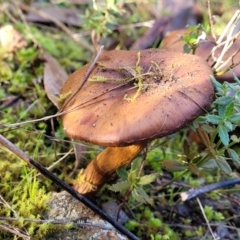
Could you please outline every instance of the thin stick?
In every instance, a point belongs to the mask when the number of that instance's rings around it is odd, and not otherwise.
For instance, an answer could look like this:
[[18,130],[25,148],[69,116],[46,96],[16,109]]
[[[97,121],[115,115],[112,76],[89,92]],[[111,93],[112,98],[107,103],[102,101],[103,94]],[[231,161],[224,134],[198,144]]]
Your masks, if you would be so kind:
[[190,200],[196,197],[201,194],[215,190],[221,188],[232,185],[236,184],[240,184],[240,179],[238,178],[234,178],[236,179],[227,180],[229,181],[224,181],[212,184],[197,188],[188,190],[187,192],[184,192],[180,194],[181,196],[181,200],[184,201]]
[[[14,128],[12,127],[17,127],[22,125],[25,124],[34,123],[42,121],[45,121],[55,117],[59,117],[59,116],[63,115],[72,111],[74,111],[74,109],[71,109],[67,111],[63,111],[64,108],[70,101],[78,92],[85,83],[87,80],[95,65],[104,47],[105,46],[101,46],[98,53],[97,54],[89,68],[84,77],[83,80],[77,89],[64,103],[62,107],[58,112],[59,113],[54,114],[50,116],[45,116],[45,117],[33,120],[23,121],[23,122],[6,125],[2,125],[4,126]],[[103,94],[99,95],[100,96]]]
[[0,228],[4,229],[4,230],[9,232],[22,238],[23,239],[27,240],[31,240],[31,237],[30,237],[24,233],[23,233],[18,229],[11,226],[10,225],[1,223],[0,226]]
[[[112,230],[112,228],[110,226],[108,227],[100,225],[89,223],[91,222],[83,222],[83,219],[79,218],[79,219],[72,220],[66,219],[68,220],[64,220],[46,219],[38,219],[24,218],[20,220],[22,220],[26,222],[32,222],[39,223],[44,224],[42,223],[54,224],[58,225],[59,224],[65,225],[69,224],[73,224],[74,226],[83,227],[90,227],[99,228],[105,230]],[[19,221],[20,219],[21,218],[5,217],[0,217],[0,220],[11,221]]]
[[50,172],[40,164],[31,158],[21,150],[12,143],[5,138],[0,134],[0,143],[8,149],[26,162],[34,167],[46,177],[66,191],[89,208],[100,216],[111,224],[120,232],[125,235],[131,240],[138,240],[138,238],[133,234],[105,213],[97,206],[94,204],[84,196],[79,193],[63,181]]
[[99,50],[91,65],[88,69],[88,70],[85,75],[81,83],[78,87],[74,94],[71,95],[64,103],[62,107],[59,111],[60,113],[64,108],[72,99],[79,91],[85,83],[87,80],[90,74],[95,66],[95,63],[96,65],[98,58],[99,60],[100,54],[101,54],[104,47],[103,45],[102,45]]
[[228,23],[224,30],[219,38],[216,43],[217,45],[220,44],[229,30],[230,28],[239,16],[240,12],[240,10],[237,10],[231,19]]
[[212,19],[211,9],[210,0],[208,0],[208,12],[209,22],[210,24],[212,37],[213,37],[215,41],[216,43],[216,35],[214,31],[214,27]]
[[211,54],[215,53],[214,52],[218,47],[218,46],[223,40],[226,34],[228,33],[227,37],[226,42],[220,55],[217,59],[216,64],[215,62],[214,68],[218,68],[222,63],[222,59],[229,47],[232,45],[233,41],[232,42],[233,37],[232,34],[234,30],[236,25],[235,23],[238,21],[239,21],[240,10],[237,10],[234,15],[229,22],[225,28],[223,32],[219,38],[216,43],[218,45],[212,49]]
[[199,205],[203,215],[208,227],[211,234],[214,240],[218,240],[215,236],[215,235],[212,230],[208,220],[205,213],[202,205],[198,197],[197,200],[197,201]]

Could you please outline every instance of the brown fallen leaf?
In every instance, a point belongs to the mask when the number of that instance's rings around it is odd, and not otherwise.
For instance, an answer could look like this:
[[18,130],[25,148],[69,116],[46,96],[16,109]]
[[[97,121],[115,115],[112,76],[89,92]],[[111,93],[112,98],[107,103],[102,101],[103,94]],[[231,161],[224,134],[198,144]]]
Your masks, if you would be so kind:
[[167,32],[177,29],[181,29],[187,25],[194,25],[198,23],[200,18],[201,18],[201,14],[196,6],[192,6],[190,7],[186,7],[179,9],[179,11],[174,15],[166,17],[160,17],[156,19],[152,27],[140,38],[131,46],[131,50],[140,50],[149,48],[153,46],[155,42],[159,41],[160,40],[165,36]]
[[[63,23],[74,26],[80,26],[82,22],[79,16],[84,14],[85,13],[77,9],[71,8],[66,8],[54,6],[40,7],[38,6],[40,5],[34,5],[32,6],[37,8],[35,9],[39,9],[42,12]],[[26,20],[30,22],[34,22],[47,23],[51,22],[51,20],[44,17],[33,12],[29,12],[26,16]]]
[[[46,93],[51,102],[58,108],[58,97],[63,84],[68,77],[67,73],[66,72],[61,66],[56,59],[46,52],[43,52],[43,57],[45,61],[44,66],[44,74],[43,78],[44,86]],[[81,164],[84,159],[84,156],[87,149],[87,146],[82,144],[77,144],[73,144],[75,155],[75,166],[71,174],[72,176]]]
[[131,50],[139,50],[146,49],[150,47],[158,40],[162,39],[164,36],[163,34],[165,30],[166,26],[171,20],[171,18],[169,17],[161,17],[157,19],[156,19],[152,27],[140,38],[131,46]]
[[68,77],[68,75],[64,69],[59,64],[56,59],[46,52],[44,52],[43,55],[43,59],[45,60],[44,67],[44,73],[43,78],[44,86],[46,93],[48,97],[54,105],[58,108],[58,97],[61,89],[64,83]]

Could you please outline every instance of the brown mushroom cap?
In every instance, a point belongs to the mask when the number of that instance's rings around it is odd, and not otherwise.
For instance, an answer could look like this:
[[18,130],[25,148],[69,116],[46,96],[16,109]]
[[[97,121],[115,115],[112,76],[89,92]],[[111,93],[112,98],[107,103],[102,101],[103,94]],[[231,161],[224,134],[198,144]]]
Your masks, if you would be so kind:
[[[144,86],[144,90],[141,90],[136,100],[132,101],[124,100],[124,96],[133,97],[137,90],[136,80],[118,82],[134,74],[138,58],[139,51],[119,51],[115,50],[102,53],[98,61],[100,63],[95,66],[88,79],[78,92],[74,95],[83,80],[84,76],[90,65],[86,65],[72,74],[68,79],[61,90],[61,94],[71,93],[71,96],[64,102],[69,101],[63,109],[64,111],[73,110],[62,116],[64,129],[70,137],[92,143],[104,146],[124,146],[142,142],[171,134],[179,130],[205,111],[209,107],[213,97],[214,89],[209,77],[212,73],[211,69],[204,60],[197,56],[157,49],[140,50],[140,59],[141,73],[152,72],[142,77]],[[104,76],[110,80],[101,82],[91,82],[90,79],[94,76]],[[105,67],[109,68],[107,71]]]

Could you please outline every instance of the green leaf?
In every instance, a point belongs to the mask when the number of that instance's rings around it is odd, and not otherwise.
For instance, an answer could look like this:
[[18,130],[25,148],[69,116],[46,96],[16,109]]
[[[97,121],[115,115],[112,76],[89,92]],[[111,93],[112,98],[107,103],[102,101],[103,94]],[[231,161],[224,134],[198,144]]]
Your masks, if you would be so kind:
[[129,174],[128,175],[128,181],[132,184],[136,183],[137,179],[137,177],[138,171],[136,170],[130,170]]
[[131,170],[136,170],[138,172],[139,171],[141,166],[142,160],[141,158],[138,158],[134,159],[134,160],[131,165]]
[[140,187],[137,189],[134,188],[132,191],[132,195],[135,200],[141,203],[147,203],[152,205],[152,201],[151,200],[143,188]]
[[227,118],[231,116],[233,112],[234,108],[234,103],[232,102],[226,107],[225,114],[226,119]]
[[226,105],[219,105],[218,110],[219,116],[222,118],[224,118],[226,109]]
[[210,76],[210,78],[213,84],[217,91],[223,94],[222,85],[222,84],[215,79],[214,76]]
[[185,45],[184,43],[183,51],[184,49],[184,53],[190,53],[191,49],[191,47],[190,49],[187,43]]
[[190,147],[187,141],[185,140],[184,139],[183,149],[184,147],[184,152],[187,157],[189,157],[190,153]]
[[154,174],[151,174],[140,177],[138,184],[141,185],[146,185],[151,183],[156,179],[158,174],[156,173],[152,173]]
[[233,123],[240,123],[240,113],[237,113],[229,117],[229,121],[231,121]]
[[122,167],[121,167],[116,170],[117,175],[121,178],[123,179],[127,179],[128,175],[128,172],[125,167],[126,166]]
[[219,168],[218,167],[218,166],[215,160],[216,159],[211,159],[209,160],[203,164],[201,166],[202,169],[206,171],[211,172]]
[[240,164],[240,162],[238,154],[232,149],[229,149],[228,147],[227,151],[229,155],[232,159],[233,161],[239,164]]
[[185,170],[187,168],[186,164],[183,163],[175,160],[163,160],[162,163],[162,168],[170,172],[174,172],[181,171]]
[[240,99],[240,91],[238,91],[237,93],[236,91],[235,98],[239,103]]
[[138,192],[144,200],[146,203],[147,201],[147,203],[152,205],[153,202],[151,200],[151,198],[150,198],[142,187],[139,187],[138,190]]
[[111,186],[109,189],[115,192],[123,192],[127,190],[131,185],[128,181],[121,181],[123,182],[119,182]]
[[201,124],[202,129],[206,132],[209,133],[213,133],[215,131],[215,127],[211,126],[207,124],[203,124],[202,126]]
[[235,81],[239,84],[237,85],[240,85],[240,80],[239,79],[234,72],[234,71],[231,70],[231,72]]
[[226,127],[222,125],[219,125],[218,129],[218,133],[222,143],[226,146],[229,144],[229,135]]
[[239,138],[235,135],[231,135],[231,140],[236,143],[239,143]]
[[222,120],[222,118],[216,115],[210,115],[210,114],[206,116],[206,120],[211,123],[214,124],[219,124]]
[[195,43],[197,39],[196,38],[191,36],[191,37],[188,42],[190,43],[188,44],[195,44]]
[[216,162],[221,170],[226,174],[229,175],[231,175],[232,171],[231,167],[229,165],[224,157],[218,157],[220,158],[216,160]]
[[135,158],[133,162],[132,162],[130,171],[128,175],[128,179],[130,183],[131,181],[131,184],[134,184],[136,182],[137,176],[141,166],[142,160],[141,158],[136,158],[136,160]]
[[227,96],[221,96],[223,97],[218,97],[214,102],[215,104],[222,105],[226,105],[230,104],[233,99],[231,98],[233,97]]
[[189,171],[190,171],[194,174],[198,176],[200,175],[200,171],[196,165],[192,163],[189,163],[188,166]]
[[231,122],[229,121],[225,121],[224,124],[228,130],[228,131],[232,131],[233,130],[233,126]]
[[145,203],[146,202],[144,198],[143,199],[143,195],[142,197],[137,190],[138,189],[133,189],[132,191],[132,195],[135,200],[141,203]]

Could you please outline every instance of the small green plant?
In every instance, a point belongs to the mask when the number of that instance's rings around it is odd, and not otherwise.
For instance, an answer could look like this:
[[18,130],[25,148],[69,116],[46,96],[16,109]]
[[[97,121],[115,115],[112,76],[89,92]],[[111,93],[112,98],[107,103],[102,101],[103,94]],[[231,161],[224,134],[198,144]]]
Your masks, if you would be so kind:
[[222,213],[220,212],[215,211],[213,208],[214,207],[209,206],[205,206],[204,209],[204,211],[208,220],[211,221],[220,221],[224,220],[224,217]]
[[148,195],[143,188],[143,186],[147,185],[153,182],[156,178],[158,174],[156,173],[151,174],[142,176],[139,176],[140,171],[142,162],[142,158],[137,158],[132,162],[131,167],[131,168],[128,172],[125,167],[118,170],[117,171],[118,175],[122,178],[120,179],[126,179],[123,181],[121,181],[115,184],[110,187],[110,190],[117,192],[126,192],[128,189],[131,193],[133,198],[139,202],[142,203],[147,203],[151,204],[152,203],[151,199]]
[[104,5],[98,4],[97,4],[94,0],[92,6],[86,9],[85,15],[86,16],[82,17],[83,21],[83,28],[86,30],[93,30],[96,32],[97,38],[98,39],[101,37],[107,37],[111,32],[112,34],[112,27],[116,24],[118,23],[118,19],[121,18],[121,13],[116,5],[115,1],[109,0]]
[[212,106],[211,111],[195,120],[191,125],[191,129],[198,134],[205,148],[205,149],[199,152],[197,151],[190,152],[190,147],[185,140],[184,145],[184,153],[186,154],[181,156],[181,160],[162,160],[162,167],[169,171],[175,172],[179,172],[183,171],[184,172],[176,177],[179,177],[189,171],[198,176],[205,172],[217,173],[219,168],[226,175],[231,176],[232,171],[228,161],[233,160],[235,164],[239,165],[240,161],[239,156],[234,146],[240,142],[239,137],[231,133],[240,125],[240,95],[238,90],[240,87],[240,81],[234,74],[235,83],[231,83],[225,82],[222,84],[218,82],[212,77],[212,81],[215,87],[217,97]]
[[197,24],[199,25],[189,26],[188,27],[188,33],[185,34],[182,38],[182,40],[186,42],[184,45],[184,49],[183,49],[185,53],[190,53],[195,54],[196,50],[197,49],[199,45],[199,41],[202,39],[205,39],[206,35],[206,30],[202,24]]
[[202,167],[206,167],[210,164],[213,169],[215,164],[215,168],[220,168],[224,174],[231,175],[231,168],[228,163],[229,160],[233,160],[236,164],[240,164],[238,153],[234,150],[234,146],[239,142],[239,138],[235,135],[231,133],[234,130],[239,126],[240,122],[240,96],[238,90],[240,86],[240,82],[238,78],[234,75],[235,83],[231,83],[225,82],[222,84],[218,82],[212,77],[212,80],[216,90],[216,94],[217,98],[213,103],[211,112],[206,115],[199,118],[192,124],[192,129],[197,130],[202,141],[206,148],[201,154],[201,159],[198,159],[197,164],[203,164]]
[[176,233],[171,229],[170,229],[168,225],[162,221],[163,220],[158,217],[154,216],[153,212],[151,211],[149,207],[145,206],[147,207],[142,206],[143,210],[141,214],[138,214],[138,219],[136,220],[131,220],[126,223],[126,227],[132,231],[138,229],[139,229],[138,235],[143,237],[143,239],[150,236],[152,240],[156,240],[161,239],[161,240],[166,239],[178,239],[178,237]]

